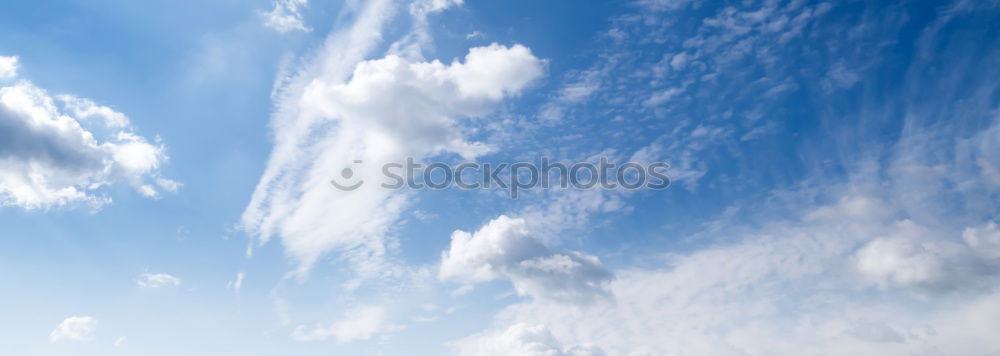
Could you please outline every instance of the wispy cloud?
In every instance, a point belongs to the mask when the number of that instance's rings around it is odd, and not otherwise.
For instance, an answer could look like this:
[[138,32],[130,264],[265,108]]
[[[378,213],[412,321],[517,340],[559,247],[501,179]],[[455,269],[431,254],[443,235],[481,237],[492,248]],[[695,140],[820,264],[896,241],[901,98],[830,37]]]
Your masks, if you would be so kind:
[[343,319],[328,325],[317,325],[311,329],[304,326],[297,327],[293,333],[293,338],[299,341],[320,341],[332,338],[342,343],[369,339],[376,335],[398,331],[402,327],[387,322],[388,315],[384,308],[376,306],[366,306],[353,309],[347,312]]
[[312,30],[304,24],[301,9],[308,5],[308,0],[273,0],[273,9],[265,13],[261,13],[265,25],[281,33],[286,33],[296,31],[308,32]]
[[168,274],[160,273],[153,274],[149,273],[143,273],[136,279],[136,283],[140,288],[155,289],[165,287],[179,286],[182,281],[178,278]]
[[97,320],[89,316],[72,316],[62,321],[49,335],[49,342],[54,343],[64,341],[69,341],[81,343],[89,343],[94,341],[96,337],[96,332]]

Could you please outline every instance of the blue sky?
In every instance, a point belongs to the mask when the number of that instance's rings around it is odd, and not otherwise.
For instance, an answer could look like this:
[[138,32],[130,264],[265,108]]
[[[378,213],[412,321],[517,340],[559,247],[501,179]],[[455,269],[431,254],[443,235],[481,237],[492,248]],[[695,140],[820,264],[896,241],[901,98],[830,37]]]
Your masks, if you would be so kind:
[[[7,353],[22,355],[413,355],[712,355],[917,354],[976,355],[1000,353],[1000,226],[1000,4],[994,1],[869,2],[641,0],[612,2],[428,0],[321,1],[317,0],[150,2],[66,1],[8,3],[0,13],[0,280],[0,342]],[[667,162],[672,185],[666,190],[532,189],[515,200],[501,190],[384,190],[372,184],[348,193],[326,184],[349,166],[366,182],[378,176],[378,164],[412,158],[421,162],[532,163],[543,157],[564,162]]]

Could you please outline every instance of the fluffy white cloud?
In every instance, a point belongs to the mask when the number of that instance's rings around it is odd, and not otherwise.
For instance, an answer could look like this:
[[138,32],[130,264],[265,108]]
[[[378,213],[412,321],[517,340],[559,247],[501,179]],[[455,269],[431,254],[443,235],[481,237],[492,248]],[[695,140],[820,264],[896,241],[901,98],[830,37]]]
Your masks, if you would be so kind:
[[0,161],[3,167],[0,171],[0,205],[16,206],[31,210],[82,203],[97,207],[111,201],[97,192],[100,188],[121,181],[127,182],[145,196],[156,197],[163,191],[175,191],[180,184],[160,176],[159,167],[167,159],[163,145],[156,140],[152,143],[133,132],[126,116],[110,108],[70,95],[51,96],[25,80],[11,86],[0,87]]
[[450,248],[443,253],[439,273],[441,279],[462,281],[470,283],[487,281],[500,278],[510,279],[519,295],[529,295],[539,298],[574,301],[586,301],[604,293],[604,285],[612,276],[601,264],[598,258],[577,252],[565,253],[555,253],[532,236],[524,219],[513,219],[503,215],[491,221],[473,234],[457,230],[452,234]]
[[285,33],[293,31],[311,31],[311,29],[305,26],[300,12],[302,8],[308,5],[308,0],[273,0],[273,8],[270,12],[262,13],[265,25],[281,33]]
[[82,343],[88,343],[93,341],[96,336],[96,330],[97,320],[89,316],[72,316],[62,321],[49,335],[49,341],[52,343],[63,341],[70,341]]
[[177,286],[181,284],[181,280],[168,274],[158,273],[157,274],[143,273],[136,280],[137,285],[141,288],[148,288],[152,289],[170,286]]
[[948,269],[962,265],[961,260],[962,247],[958,244],[941,242],[927,237],[929,231],[909,220],[897,222],[897,229],[888,236],[877,238],[865,244],[855,255],[857,269],[867,279],[882,288],[893,286],[923,286],[928,287],[952,281],[955,273],[949,273]]
[[[303,70],[304,75],[290,82],[279,94],[279,110],[272,120],[275,131],[275,146],[268,165],[242,218],[242,225],[263,244],[276,235],[280,237],[286,251],[299,264],[298,275],[303,276],[322,254],[336,250],[362,275],[382,275],[396,273],[381,263],[391,243],[390,228],[409,201],[406,193],[393,192],[379,187],[382,162],[404,162],[408,156],[418,160],[434,154],[457,154],[470,159],[489,151],[485,144],[465,140],[460,119],[485,115],[495,103],[522,90],[543,73],[543,62],[522,45],[507,46],[495,45],[471,49],[464,60],[450,63],[414,61],[393,55],[373,60],[362,60],[378,40],[378,30],[391,14],[391,2],[375,1],[365,3],[352,27],[331,35],[316,61]],[[340,191],[331,186],[330,179],[341,179],[344,168],[351,168],[353,174],[345,184],[366,181],[359,189],[350,192]]]
[[346,313],[343,319],[328,325],[317,325],[311,329],[304,326],[298,326],[293,333],[293,338],[299,341],[317,341],[332,338],[339,342],[343,343],[360,340],[366,340],[376,335],[397,331],[402,328],[388,322],[385,309],[377,306],[367,306],[351,310]]
[[13,78],[17,76],[18,64],[18,57],[14,56],[0,56],[0,79],[9,79]]

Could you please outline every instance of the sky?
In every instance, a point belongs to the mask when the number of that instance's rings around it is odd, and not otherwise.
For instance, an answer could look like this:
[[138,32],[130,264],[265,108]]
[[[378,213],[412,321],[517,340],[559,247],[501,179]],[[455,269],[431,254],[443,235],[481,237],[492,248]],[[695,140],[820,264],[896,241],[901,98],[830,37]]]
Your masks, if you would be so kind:
[[[617,0],[613,1],[349,0],[218,0],[196,1],[53,0],[6,3],[0,19],[0,350],[20,355],[1000,355],[1000,125],[1000,1]],[[669,188],[536,187],[513,193],[502,188],[387,189],[375,184],[387,162],[507,164],[545,160],[567,163],[668,164]],[[352,191],[330,185],[343,177],[364,184]]]

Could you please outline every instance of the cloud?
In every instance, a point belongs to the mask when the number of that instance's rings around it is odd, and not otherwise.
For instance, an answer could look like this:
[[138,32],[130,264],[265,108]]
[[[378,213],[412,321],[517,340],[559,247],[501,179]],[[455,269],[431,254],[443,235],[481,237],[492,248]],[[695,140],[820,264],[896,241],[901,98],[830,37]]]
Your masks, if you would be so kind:
[[308,5],[308,0],[273,0],[273,9],[269,12],[260,14],[264,19],[265,26],[269,27],[281,33],[286,33],[296,31],[308,32],[312,30],[304,25],[300,9]]
[[856,267],[865,278],[883,289],[893,285],[909,287],[914,286],[928,286],[949,282],[956,273],[949,273],[948,268],[961,266],[961,246],[957,244],[946,244],[935,241],[927,236],[930,232],[909,220],[898,222],[896,230],[886,237],[879,237],[867,243],[855,253]]
[[[872,275],[890,287],[913,290],[916,300],[927,299],[924,286],[948,280],[962,281],[973,286],[992,284],[981,278],[995,278],[999,269],[970,279],[965,270],[944,268],[947,263],[961,262],[947,254],[911,250],[912,246],[879,245],[879,236],[912,238],[926,231],[906,221],[891,223],[895,210],[886,202],[856,194],[847,194],[838,203],[805,210],[797,221],[772,221],[756,231],[746,232],[738,241],[714,244],[683,255],[669,254],[663,257],[664,265],[658,268],[628,268],[616,271],[606,290],[611,296],[580,309],[558,301],[535,300],[510,306],[497,315],[495,328],[454,343],[462,355],[493,354],[497,344],[522,345],[509,339],[524,332],[538,342],[523,342],[538,350],[565,350],[561,345],[591,345],[610,354],[752,355],[761,354],[911,354],[935,347],[944,350],[970,350],[959,354],[997,352],[1000,343],[980,339],[974,346],[962,343],[973,336],[1000,330],[994,325],[969,333],[952,323],[970,310],[950,307],[949,303],[908,305],[898,300],[907,294],[884,298],[871,295],[865,284]],[[955,290],[967,290],[972,296],[968,303],[978,303],[986,314],[995,308],[996,293],[988,289],[951,287]],[[881,263],[856,280],[849,267],[859,254],[870,263]],[[491,269],[463,266],[469,274],[489,276]],[[729,234],[742,229],[735,227],[718,234]],[[527,333],[524,325],[533,325],[535,332]]]
[[71,341],[81,343],[91,343],[96,337],[96,330],[97,320],[92,317],[86,316],[72,316],[62,321],[49,335],[49,342],[54,343],[64,341]]
[[1000,259],[1000,228],[996,222],[989,222],[979,227],[970,227],[964,230],[962,237],[966,244],[973,249],[974,253],[984,258],[991,259]]
[[639,0],[635,2],[637,5],[656,11],[671,11],[679,9],[696,2],[691,0]]
[[[820,119],[823,125],[848,125],[830,147],[810,141],[799,154],[848,171],[840,176],[821,168],[792,187],[779,185],[768,196],[750,203],[735,203],[715,221],[707,222],[697,234],[668,237],[679,246],[672,252],[631,254],[637,265],[616,269],[606,289],[611,296],[582,308],[555,300],[535,299],[512,304],[496,315],[492,328],[453,343],[461,354],[484,353],[505,334],[533,326],[541,349],[557,354],[571,345],[586,344],[610,354],[733,355],[777,355],[992,354],[1000,352],[995,319],[1000,311],[1000,254],[996,253],[998,237],[995,168],[1000,120],[996,114],[997,71],[981,69],[997,67],[995,39],[974,37],[986,47],[964,47],[952,41],[959,33],[940,34],[936,30],[956,24],[962,16],[933,21],[917,42],[917,55],[896,91],[879,91],[878,100],[865,96],[848,98],[879,102]],[[696,68],[699,61],[737,59],[706,56],[759,29],[760,19],[782,14],[763,8],[761,12],[725,10],[711,24],[725,29],[721,32],[704,32],[685,68]],[[688,137],[701,137],[682,144],[693,153],[718,138],[739,136],[704,124],[689,124]],[[901,122],[896,141],[873,141],[866,134],[886,135],[886,115]],[[654,142],[643,155],[671,152],[668,142]],[[819,5],[811,10],[800,8],[796,17],[810,17],[829,9]],[[754,46],[743,55],[767,56],[766,46]],[[935,80],[923,75],[929,68],[948,68]],[[772,37],[776,43],[797,33],[789,15],[789,35]],[[762,94],[784,82],[773,79],[758,91]],[[843,67],[854,70],[868,66],[867,58]],[[849,86],[869,88],[868,74]],[[872,23],[857,25],[858,33],[869,34]],[[847,47],[856,43],[825,42],[826,46]],[[830,95],[821,83],[813,87],[823,96]],[[765,107],[775,99],[754,97]],[[981,35],[978,26],[960,33]],[[845,124],[843,120],[856,114],[861,120]],[[829,152],[808,152],[815,144]],[[788,63],[772,62],[777,70]],[[747,40],[764,41],[772,35]]]
[[[271,119],[275,132],[275,146],[267,167],[242,218],[242,226],[262,243],[279,236],[286,251],[298,264],[296,275],[302,278],[321,255],[338,250],[359,275],[384,276],[397,272],[383,263],[392,240],[391,227],[408,204],[410,197],[406,192],[394,192],[378,187],[381,163],[402,162],[409,157],[419,160],[432,155],[455,153],[470,160],[490,150],[487,145],[465,139],[460,119],[486,115],[497,102],[519,93],[544,72],[543,62],[522,45],[504,46],[496,44],[470,49],[465,58],[451,63],[414,61],[395,55],[369,60],[362,59],[379,39],[374,35],[391,13],[390,2],[365,2],[353,27],[331,35],[314,64],[307,66],[302,77],[290,82],[279,98],[279,112]],[[329,180],[340,177],[345,168],[352,168],[354,182],[367,182],[352,192],[337,191]]]
[[141,288],[153,289],[170,286],[177,286],[181,284],[181,280],[168,274],[158,273],[157,274],[143,273],[136,280],[137,285]]
[[441,279],[468,282],[482,282],[501,278],[511,280],[518,294],[542,298],[573,301],[586,301],[604,293],[603,286],[612,276],[602,265],[598,258],[577,252],[555,253],[532,236],[524,219],[514,219],[501,215],[474,233],[456,231],[452,234],[450,248],[443,253],[439,273]]
[[0,56],[0,79],[11,79],[17,77],[18,64],[18,60],[19,60],[17,56]]
[[559,122],[563,120],[568,112],[575,106],[583,102],[588,98],[601,89],[601,75],[607,74],[593,68],[570,76],[567,81],[552,98],[541,107],[538,114],[539,118],[550,124]]
[[644,103],[645,107],[646,106],[652,107],[660,105],[674,97],[683,92],[683,88],[670,88],[652,94]]
[[292,335],[295,340],[302,341],[320,341],[332,338],[341,343],[363,340],[367,340],[376,335],[398,331],[402,327],[388,323],[385,309],[377,306],[358,307],[347,312],[343,319],[326,326],[317,325],[310,329],[305,326],[297,326]]
[[465,35],[465,38],[469,40],[476,39],[482,39],[487,37],[487,35],[481,31],[475,30]]
[[599,348],[577,345],[565,349],[552,335],[545,326],[520,323],[511,326],[504,330],[483,336],[470,343],[458,343],[453,346],[459,354],[483,356],[496,355],[555,356],[601,356],[605,354]]
[[158,197],[161,191],[174,191],[179,187],[178,183],[160,176],[159,167],[168,159],[158,138],[153,143],[133,131],[126,116],[108,107],[98,105],[89,100],[69,95],[51,96],[45,91],[24,80],[11,86],[0,87],[0,159],[4,168],[0,170],[0,205],[17,206],[28,210],[43,209],[80,203],[96,207],[110,202],[110,198],[100,195],[101,188],[123,181],[131,185],[142,195],[153,198]]
[[465,0],[415,0],[410,5],[410,12],[417,15],[424,14],[428,14],[442,11],[453,6],[459,6],[463,4]]
[[[843,164],[849,173],[842,177],[810,177],[790,191],[780,187],[761,202],[733,205],[742,218],[733,218],[727,213],[693,236],[680,236],[679,241],[697,240],[672,253],[651,254],[655,262],[616,270],[607,288],[610,297],[583,308],[541,298],[511,305],[496,315],[493,328],[454,343],[463,354],[475,354],[505,332],[533,324],[548,331],[544,344],[561,351],[567,345],[587,344],[612,354],[743,355],[777,355],[991,354],[1000,352],[1000,342],[989,336],[1000,332],[1000,326],[990,320],[1000,313],[1000,256],[996,252],[998,238],[996,198],[998,193],[989,165],[997,155],[992,148],[1000,122],[995,112],[995,74],[976,82],[928,83],[919,75],[926,66],[940,65],[941,58],[924,62],[917,59],[902,106],[905,124],[896,143],[879,143],[889,148],[860,147],[854,136],[838,137],[837,153],[858,160]],[[909,101],[912,91],[923,89],[942,99],[918,103]],[[704,137],[726,135],[709,128],[695,128]],[[945,78],[983,77],[959,71]],[[952,88],[975,95],[951,98]],[[870,107],[861,112],[882,112]],[[958,71],[974,67],[953,66]]]
[[234,280],[227,283],[227,288],[233,289],[237,294],[238,294],[242,286],[243,281],[245,276],[245,272],[239,272]]
[[424,58],[422,52],[433,49],[434,44],[428,19],[432,15],[443,11],[452,7],[463,5],[464,0],[415,0],[410,2],[408,7],[410,18],[412,22],[410,30],[401,38],[392,44],[388,50],[388,54],[397,55],[404,58],[415,61],[422,61]]

